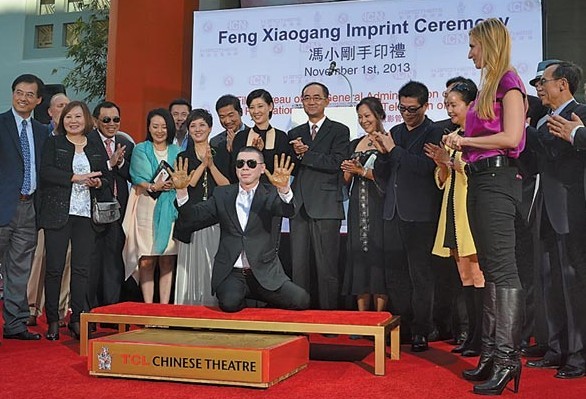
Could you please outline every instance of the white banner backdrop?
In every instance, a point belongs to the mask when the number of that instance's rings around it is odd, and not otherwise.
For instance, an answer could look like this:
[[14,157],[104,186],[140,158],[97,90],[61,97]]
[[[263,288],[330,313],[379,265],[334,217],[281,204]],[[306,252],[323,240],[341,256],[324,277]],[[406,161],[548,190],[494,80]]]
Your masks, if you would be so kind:
[[[489,17],[500,18],[510,30],[513,41],[512,61],[526,84],[534,76],[537,64],[542,58],[542,37],[541,4],[540,0],[491,0],[481,1],[447,0],[395,0],[377,1],[373,0],[195,12],[194,19],[192,105],[210,110],[216,120],[212,135],[222,130],[216,118],[215,103],[222,94],[233,94],[241,99],[247,124],[251,124],[245,103],[247,94],[257,88],[264,88],[274,96],[275,106],[271,125],[286,131],[292,127],[292,109],[300,105],[300,89],[308,82],[319,81],[327,85],[331,93],[331,107],[355,105],[364,96],[377,96],[384,103],[387,114],[386,128],[403,121],[397,109],[399,88],[411,79],[425,83],[430,90],[430,117],[435,120],[446,119],[442,94],[447,79],[459,75],[479,81],[479,73],[468,58],[468,32],[475,24]],[[330,77],[326,73],[334,61],[337,71]],[[356,121],[350,128],[354,133],[357,129]]]

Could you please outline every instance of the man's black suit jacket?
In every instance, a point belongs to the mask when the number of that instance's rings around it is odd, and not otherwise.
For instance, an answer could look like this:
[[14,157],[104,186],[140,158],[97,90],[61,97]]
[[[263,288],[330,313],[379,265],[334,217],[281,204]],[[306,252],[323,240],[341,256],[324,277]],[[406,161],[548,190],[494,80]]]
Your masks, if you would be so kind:
[[349,130],[347,126],[326,118],[318,131],[315,140],[311,139],[309,123],[302,124],[288,132],[289,141],[300,137],[309,146],[309,150],[304,154],[302,160],[293,160],[296,164],[292,187],[299,209],[304,203],[307,214],[313,219],[344,219],[343,202],[344,198],[343,193],[344,186],[343,175],[340,168],[342,161],[349,157]]
[[574,147],[579,150],[586,150],[586,127],[581,127],[579,128],[578,128],[574,137]]
[[[579,151],[570,143],[549,133],[546,122],[538,130],[538,138],[543,156],[538,158],[544,205],[551,225],[558,234],[564,234],[583,229],[586,222],[586,212],[584,186],[585,175],[584,170],[586,155],[583,151]],[[586,106],[573,101],[562,110],[559,115],[564,118],[570,120],[572,112],[577,114],[582,120],[586,120]]]
[[266,289],[274,291],[281,287],[284,282],[289,280],[284,271],[278,255],[282,217],[291,217],[295,211],[294,199],[288,204],[282,201],[275,188],[271,185],[260,183],[257,188],[252,202],[246,229],[241,228],[236,210],[236,200],[239,190],[238,184],[217,187],[214,191],[212,197],[206,201],[195,203],[189,202],[178,208],[180,212],[176,223],[181,224],[181,228],[195,231],[219,223],[221,231],[221,236],[218,250],[215,256],[212,275],[212,291],[215,292],[217,288],[231,272],[238,257],[244,251],[253,273],[258,282]]
[[[41,228],[50,229],[57,229],[63,227],[67,222],[69,218],[70,201],[72,186],[71,178],[74,174],[72,165],[75,151],[75,146],[64,136],[53,136],[46,139],[41,159],[40,194],[39,224]],[[106,163],[107,157],[104,157],[99,147],[89,141],[83,149],[90,163],[91,171],[101,171],[102,186],[98,189],[90,188],[91,197],[101,201],[112,201],[112,196],[110,188],[111,182],[111,177]],[[104,225],[93,224],[95,231],[103,231]]]
[[434,178],[435,162],[425,155],[423,148],[425,143],[439,144],[442,137],[442,131],[435,126],[431,120],[426,117],[422,125],[410,132],[406,128],[404,123],[391,128],[391,134],[396,145],[389,153],[378,157],[375,163],[375,177],[385,189],[384,219],[391,220],[397,215],[402,221],[417,222],[434,222],[438,220],[441,201],[441,193],[437,187]]
[[[22,185],[24,178],[24,165],[22,152],[20,142],[19,133],[12,110],[7,111],[7,112],[0,114],[0,174],[1,178],[0,185],[0,226],[4,226],[10,223],[16,210]],[[31,119],[33,132],[37,179],[38,182],[40,174],[41,157],[43,145],[47,137],[47,128],[36,120]]]
[[[115,149],[119,144],[126,147],[123,166],[119,167],[112,164],[111,173],[112,181],[115,182],[117,189],[117,198],[121,206],[121,215],[124,216],[129,196],[128,186],[128,182],[130,182],[130,176],[129,169],[132,152],[134,148],[134,144],[121,135],[115,135]],[[101,149],[102,155],[107,159],[109,159],[106,149],[99,133],[97,130],[94,130],[88,134],[88,141],[91,141],[97,148]],[[113,196],[114,188],[114,183],[110,187]]]

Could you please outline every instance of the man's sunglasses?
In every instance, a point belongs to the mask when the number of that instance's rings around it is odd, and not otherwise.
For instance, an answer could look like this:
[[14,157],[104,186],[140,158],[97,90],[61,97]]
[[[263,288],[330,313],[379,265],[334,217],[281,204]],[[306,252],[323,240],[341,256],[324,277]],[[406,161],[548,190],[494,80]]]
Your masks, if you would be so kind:
[[107,124],[111,122],[112,120],[115,123],[119,123],[120,121],[120,117],[116,116],[112,118],[108,117],[105,117],[101,119],[101,123],[102,122],[105,124]]
[[255,169],[256,168],[258,164],[262,164],[264,162],[259,162],[253,159],[245,160],[240,159],[236,161],[236,168],[239,169],[243,168],[245,164],[251,169]]

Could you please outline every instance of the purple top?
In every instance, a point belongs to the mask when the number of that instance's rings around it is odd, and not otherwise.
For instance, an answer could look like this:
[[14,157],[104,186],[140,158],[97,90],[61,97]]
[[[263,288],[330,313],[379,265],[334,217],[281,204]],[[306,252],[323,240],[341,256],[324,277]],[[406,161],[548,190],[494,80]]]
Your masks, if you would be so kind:
[[[496,94],[496,100],[493,104],[495,118],[491,120],[482,119],[474,110],[476,101],[472,102],[466,116],[465,131],[464,137],[476,137],[492,135],[503,131],[503,112],[502,99],[509,90],[515,89],[520,90],[524,97],[527,94],[525,88],[519,76],[513,71],[509,70],[504,74],[499,83]],[[463,147],[463,159],[468,163],[475,162],[487,158],[499,155],[504,155],[510,158],[518,158],[525,146],[525,130],[524,128],[522,139],[516,148],[510,149],[483,149],[471,147]]]

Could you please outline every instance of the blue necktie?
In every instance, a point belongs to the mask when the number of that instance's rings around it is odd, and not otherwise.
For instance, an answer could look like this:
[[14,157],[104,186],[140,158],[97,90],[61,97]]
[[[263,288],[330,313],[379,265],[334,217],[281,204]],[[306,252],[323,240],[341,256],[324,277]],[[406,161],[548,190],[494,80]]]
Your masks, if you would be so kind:
[[24,162],[24,178],[21,190],[21,194],[29,195],[31,188],[31,168],[30,149],[27,132],[27,120],[22,120],[22,128],[20,134],[20,141],[22,154]]

